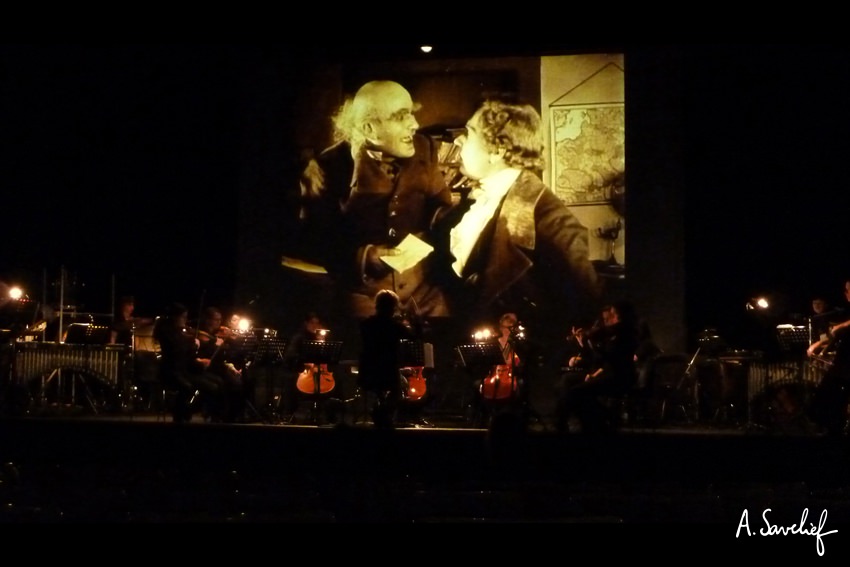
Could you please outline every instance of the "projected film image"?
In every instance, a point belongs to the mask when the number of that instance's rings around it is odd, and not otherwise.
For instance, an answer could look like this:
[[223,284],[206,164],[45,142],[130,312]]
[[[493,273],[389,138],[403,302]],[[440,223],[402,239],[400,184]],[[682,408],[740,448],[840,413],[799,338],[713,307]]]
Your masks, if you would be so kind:
[[356,360],[360,350],[359,322],[373,313],[377,291],[389,288],[400,297],[400,316],[433,351],[431,363],[446,376],[464,365],[462,347],[475,343],[482,330],[496,337],[502,315],[513,314],[527,346],[525,354],[557,373],[554,353],[574,327],[600,324],[600,310],[626,278],[625,141],[624,65],[622,53],[481,59],[424,60],[395,62],[361,61],[314,70],[293,111],[298,161],[297,185],[288,199],[286,231],[280,254],[282,286],[291,302],[284,310],[295,317],[318,312],[332,339],[341,342],[340,360]]

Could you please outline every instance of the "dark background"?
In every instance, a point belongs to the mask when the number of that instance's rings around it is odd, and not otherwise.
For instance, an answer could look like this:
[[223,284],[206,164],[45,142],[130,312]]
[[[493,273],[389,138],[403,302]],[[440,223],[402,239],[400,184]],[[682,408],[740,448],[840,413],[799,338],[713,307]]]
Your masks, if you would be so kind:
[[[250,172],[252,153],[273,142],[244,127],[253,96],[246,71],[259,60],[272,58],[286,69],[294,98],[302,72],[317,61],[351,61],[367,57],[407,56],[412,46],[355,46],[340,50],[288,46],[183,44],[179,45],[3,45],[0,49],[0,157],[2,251],[0,255],[0,281],[26,284],[33,299],[55,291],[62,266],[69,271],[68,290],[82,311],[109,312],[112,292],[136,295],[138,313],[156,315],[169,300],[183,301],[194,312],[200,304],[217,304],[226,308],[263,300],[246,291],[238,296],[240,187]],[[812,294],[823,293],[837,303],[848,268],[844,249],[847,200],[845,187],[846,137],[850,118],[844,96],[850,49],[820,45],[676,45],[651,47],[616,46],[626,54],[627,114],[634,94],[643,108],[662,93],[677,103],[640,124],[653,130],[641,136],[642,144],[666,141],[683,192],[686,325],[689,340],[706,327],[716,327],[736,343],[750,323],[744,304],[756,294],[771,292],[784,303],[780,319],[807,312]],[[591,46],[448,46],[439,56],[464,57],[555,54],[596,49]],[[630,54],[642,55],[645,69],[655,53],[665,53],[664,64],[674,63],[665,82],[673,94],[641,88],[642,76],[630,73]],[[645,226],[663,236],[672,220],[661,202]]]

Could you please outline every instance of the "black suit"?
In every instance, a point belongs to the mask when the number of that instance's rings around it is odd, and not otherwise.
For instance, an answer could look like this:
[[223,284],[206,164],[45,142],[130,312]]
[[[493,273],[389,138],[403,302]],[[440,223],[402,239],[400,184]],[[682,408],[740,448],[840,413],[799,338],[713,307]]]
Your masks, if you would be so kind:
[[455,259],[447,249],[449,240],[444,231],[441,243],[441,275],[453,291],[453,312],[467,312],[470,317],[484,321],[497,319],[500,314],[509,311],[517,312],[525,324],[552,326],[546,332],[558,332],[579,316],[589,317],[597,312],[598,307],[595,303],[600,294],[600,286],[595,269],[590,260],[587,230],[555,194],[533,172],[523,171],[505,195],[494,216],[479,236],[460,278],[453,272],[450,263]]
[[421,316],[444,316],[449,314],[443,293],[431,282],[430,257],[400,274],[389,269],[383,274],[371,274],[363,270],[368,246],[395,247],[410,233],[429,241],[433,223],[439,212],[451,206],[451,194],[440,171],[437,154],[439,142],[423,135],[415,135],[414,142],[416,151],[414,157],[393,159],[390,166],[372,157],[363,148],[354,160],[349,143],[341,142],[323,151],[316,160],[324,174],[325,188],[321,197],[308,204],[306,226],[311,258],[323,265],[344,293],[351,294],[350,314],[363,319],[372,313],[374,296],[380,289],[391,289],[398,294],[403,307],[413,298]]
[[594,350],[594,363],[596,368],[601,368],[601,373],[590,379],[568,388],[558,400],[556,412],[558,430],[564,433],[568,432],[569,418],[574,415],[579,418],[584,432],[591,433],[603,432],[610,426],[605,409],[600,402],[599,397],[620,397],[626,395],[637,383],[637,369],[635,358],[639,343],[637,326],[623,322],[619,322],[594,331],[589,338]]
[[375,395],[378,403],[373,412],[373,419],[377,427],[391,427],[401,394],[401,375],[400,344],[403,339],[413,339],[413,332],[400,321],[390,316],[376,314],[365,319],[360,323],[362,346],[359,361],[358,383],[363,389]]

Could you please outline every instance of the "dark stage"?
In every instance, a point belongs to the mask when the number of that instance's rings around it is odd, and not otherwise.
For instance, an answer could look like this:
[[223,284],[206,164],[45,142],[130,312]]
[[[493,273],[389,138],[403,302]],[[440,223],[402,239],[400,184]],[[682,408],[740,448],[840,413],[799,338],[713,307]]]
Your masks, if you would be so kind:
[[0,439],[2,521],[22,523],[147,523],[176,522],[251,523],[264,522],[323,523],[372,522],[415,523],[467,523],[671,524],[720,527],[730,540],[745,508],[759,523],[762,511],[770,507],[775,522],[796,523],[805,508],[813,521],[826,509],[831,530],[850,523],[850,488],[847,437],[828,437],[810,428],[767,418],[779,410],[754,400],[767,414],[697,416],[686,404],[675,407],[661,420],[658,413],[633,414],[609,435],[556,434],[546,413],[546,400],[531,400],[532,414],[525,423],[508,411],[497,411],[481,424],[451,407],[431,407],[421,413],[424,423],[400,422],[394,431],[377,430],[356,406],[364,399],[351,399],[332,423],[307,400],[290,423],[276,419],[271,404],[256,405],[244,424],[209,423],[197,415],[190,424],[176,424],[154,406],[103,408],[95,398],[94,403],[30,402],[24,411],[5,412]]

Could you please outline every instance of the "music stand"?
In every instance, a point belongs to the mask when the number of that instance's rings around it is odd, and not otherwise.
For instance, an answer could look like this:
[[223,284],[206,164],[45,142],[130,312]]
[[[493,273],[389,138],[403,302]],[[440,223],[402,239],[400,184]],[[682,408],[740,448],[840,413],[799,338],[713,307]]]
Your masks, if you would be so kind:
[[809,334],[807,326],[796,326],[788,324],[783,324],[776,327],[777,339],[782,350],[786,352],[796,352],[805,349],[809,344]]
[[254,354],[254,362],[259,365],[266,364],[272,364],[281,362],[284,357],[284,353],[287,343],[286,339],[279,338],[274,334],[264,334],[258,338],[254,335],[256,343],[256,350]]
[[230,336],[228,351],[228,356],[231,361],[235,359],[243,363],[248,361],[258,351],[260,339],[254,334],[236,333]]
[[288,340],[278,337],[276,331],[259,330],[255,329],[250,335],[246,335],[242,351],[246,353],[245,363],[253,363],[249,366],[252,370],[257,366],[265,368],[266,382],[265,386],[266,396],[266,407],[269,413],[268,421],[276,421],[280,403],[273,403],[275,386],[274,371],[273,367],[283,361]]
[[425,367],[425,351],[423,341],[408,339],[402,339],[399,344],[399,366],[403,368],[406,367]]
[[298,356],[299,363],[328,364],[335,364],[339,362],[343,341],[330,341],[308,340],[301,343],[299,347]]
[[109,342],[110,334],[110,327],[102,325],[89,324],[86,329],[86,333],[85,344],[90,345],[105,345]]
[[456,350],[459,355],[462,365],[467,368],[476,369],[482,367],[489,367],[497,365],[504,365],[505,361],[499,344],[495,342],[487,342],[462,345],[457,345]]
[[66,330],[65,338],[63,342],[67,344],[88,345],[104,345],[108,342],[110,330],[108,326],[103,326],[86,323],[72,323]]

